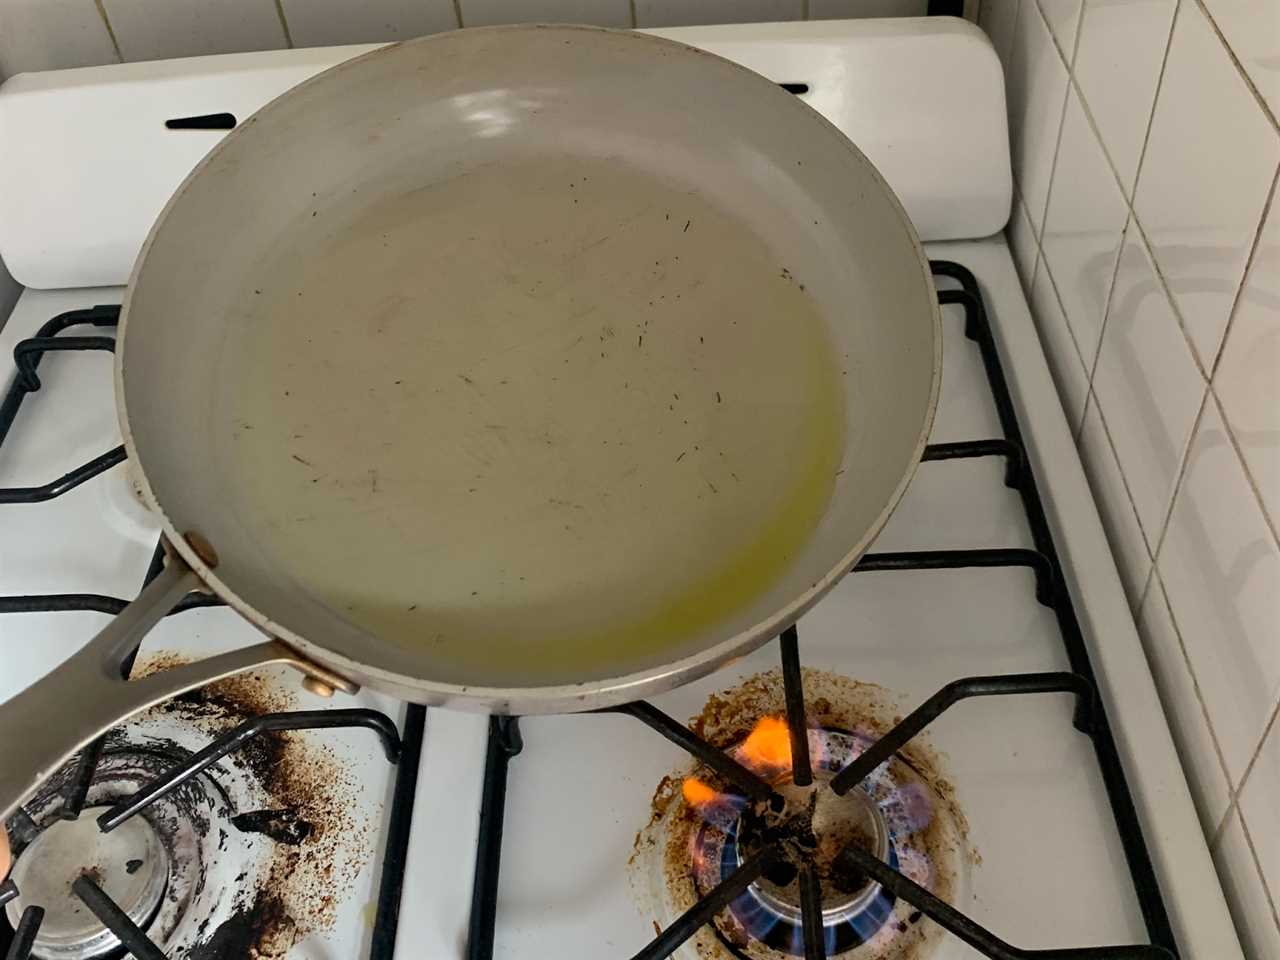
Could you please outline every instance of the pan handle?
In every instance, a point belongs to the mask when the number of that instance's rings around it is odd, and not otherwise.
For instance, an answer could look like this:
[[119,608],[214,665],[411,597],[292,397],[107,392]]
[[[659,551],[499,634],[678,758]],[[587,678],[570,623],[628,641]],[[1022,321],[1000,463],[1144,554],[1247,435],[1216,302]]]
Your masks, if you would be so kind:
[[123,677],[123,663],[149,630],[189,592],[202,586],[198,576],[175,551],[169,551],[166,567],[118,616],[66,662],[0,706],[0,821],[8,817],[16,807],[80,749],[126,719],[173,696],[235,674],[269,664],[286,662],[329,687],[354,693],[359,686],[303,658],[278,640],[271,640],[132,680]]

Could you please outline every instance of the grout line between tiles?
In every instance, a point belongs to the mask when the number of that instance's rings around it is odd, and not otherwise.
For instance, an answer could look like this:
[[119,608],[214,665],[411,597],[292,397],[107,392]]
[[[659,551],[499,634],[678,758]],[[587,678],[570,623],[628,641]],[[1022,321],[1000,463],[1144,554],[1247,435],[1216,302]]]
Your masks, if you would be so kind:
[[[1067,73],[1068,82],[1064,88],[1064,93],[1059,115],[1049,179],[1043,208],[1040,212],[1039,227],[1032,220],[1033,232],[1037,245],[1043,253],[1041,244],[1056,177],[1067,104],[1070,90],[1070,67],[1064,63]],[[1042,24],[1053,40],[1052,33],[1042,12],[1039,8],[1037,0],[1023,0],[1033,5],[1041,18]],[[1053,48],[1061,58],[1061,54],[1054,41]]]
[[1156,581],[1156,567],[1154,558],[1152,558],[1143,587],[1139,594],[1140,598],[1136,608],[1139,612],[1146,601],[1149,593]]
[[[1104,410],[1091,384],[1088,396],[1097,411],[1107,445],[1121,479],[1122,486],[1143,540],[1142,545],[1151,563],[1148,573],[1149,578],[1156,565],[1156,552],[1152,545],[1154,538],[1146,530],[1132,494],[1128,479],[1121,464],[1116,445],[1111,433]],[[1082,436],[1083,420],[1082,416],[1081,431]]]
[[1263,499],[1260,486],[1255,479],[1243,453],[1243,449],[1227,416],[1226,410],[1211,382],[1210,389],[1222,420],[1229,441],[1270,533],[1278,548],[1280,548],[1280,535]]
[[1241,301],[1244,289],[1249,279],[1258,254],[1264,229],[1275,198],[1277,184],[1280,180],[1280,165],[1277,165],[1255,232],[1246,261],[1240,285],[1236,289],[1228,314],[1228,320],[1219,343],[1209,371],[1210,383],[1216,374]]
[[1194,0],[1225,49],[1237,72],[1275,129],[1280,130],[1280,126],[1275,115],[1246,71],[1231,45],[1219,27],[1203,0]]
[[1073,436],[1073,440],[1078,444],[1080,432],[1083,426],[1084,412],[1087,407],[1088,399],[1091,392],[1091,385],[1088,381],[1088,371],[1076,336],[1062,302],[1053,273],[1041,250],[1037,263],[1037,280],[1040,266],[1042,266],[1050,287],[1050,291],[1056,302],[1082,371],[1086,374],[1086,401],[1079,414],[1079,422],[1074,424],[1069,423]]
[[[638,24],[636,4],[636,0],[628,0],[628,8],[631,28],[637,28]],[[457,1],[455,0],[455,6]]]
[[1125,192],[1122,183],[1121,188],[1136,218],[1136,200],[1146,159],[1152,129],[1163,91],[1163,83],[1172,46],[1173,38],[1185,0],[1175,5],[1157,79],[1156,89],[1148,117],[1142,145],[1139,155],[1137,166],[1135,170],[1131,197]]
[[[1181,4],[1176,2],[1170,22],[1150,111],[1148,112],[1142,145],[1140,149],[1138,164],[1135,170],[1132,192],[1136,198],[1138,183],[1146,152],[1155,112],[1162,86],[1173,34]],[[1126,204],[1135,215],[1133,199],[1126,190],[1118,169],[1094,116],[1088,101],[1076,77],[1073,66],[1070,76],[1070,81],[1075,87],[1088,121],[1098,141]],[[1082,13],[1081,30],[1083,26],[1083,15]]]
[[1039,10],[1049,32],[1050,38],[1054,46],[1067,69],[1069,74],[1073,68],[1075,54],[1079,39],[1079,28],[1086,0],[1081,0],[1080,8],[1077,13],[1076,30],[1073,40],[1072,49],[1070,56],[1063,52],[1056,34],[1048,22],[1048,18],[1041,6],[1042,0],[1033,0]]
[[1206,384],[1210,378],[1189,331],[1189,326],[1175,298],[1158,260],[1154,254],[1151,244],[1140,219],[1134,210],[1133,221],[1144,248],[1144,252],[1158,280],[1182,333],[1194,363]]
[[[1182,657],[1184,665],[1191,679],[1195,697],[1206,725],[1222,777],[1227,786],[1228,803],[1218,827],[1205,838],[1211,842],[1217,837],[1222,824],[1227,819],[1235,805],[1235,798],[1225,760],[1213,722],[1204,700],[1198,678],[1186,649],[1181,629],[1168,598],[1167,590],[1159,573],[1153,566],[1153,580],[1150,588],[1159,590],[1157,601],[1163,603],[1178,644],[1178,651]],[[1170,712],[1166,706],[1166,715]],[[1184,764],[1184,776],[1187,770]]]
[[95,6],[99,13],[107,32],[112,46],[118,61],[123,63],[124,59],[113,27],[110,22],[107,12],[104,5],[104,0],[94,0]]
[[1213,353],[1213,361],[1208,370],[1208,378],[1211,384],[1217,373],[1217,367],[1222,361],[1222,353],[1235,322],[1235,311],[1240,309],[1240,300],[1243,296],[1245,284],[1249,283],[1249,271],[1253,270],[1253,261],[1257,260],[1258,250],[1262,243],[1262,230],[1267,226],[1267,216],[1276,197],[1276,183],[1280,178],[1280,164],[1276,164],[1276,172],[1271,175],[1271,187],[1267,189],[1267,200],[1262,206],[1262,214],[1258,220],[1258,225],[1253,231],[1253,238],[1249,246],[1249,254],[1244,260],[1244,270],[1240,277],[1240,282],[1231,301],[1231,308],[1226,313],[1226,325],[1222,330],[1222,337],[1217,344],[1217,352]]
[[1278,700],[1270,715],[1248,764],[1241,776],[1240,783],[1234,792],[1237,797],[1242,793],[1249,779],[1251,773],[1273,728],[1276,724],[1277,716],[1280,716],[1280,700]]
[[1255,869],[1258,875],[1263,892],[1271,909],[1272,919],[1276,926],[1280,928],[1280,910],[1277,910],[1277,904],[1276,899],[1271,890],[1261,864],[1248,822],[1241,811],[1237,806],[1237,813],[1239,817],[1246,844],[1253,859]]
[[[452,4],[458,28],[460,29],[464,27],[464,23],[461,6],[461,0],[452,0]],[[634,0],[632,0],[632,6],[634,11]]]
[[1128,238],[1129,225],[1136,220],[1131,211],[1120,231],[1119,241],[1110,281],[1104,301],[1102,321],[1100,327],[1097,345],[1091,361],[1087,366],[1086,376],[1091,393],[1096,372],[1109,322],[1120,265]]
[[281,27],[283,31],[287,47],[291,49],[294,48],[294,44],[283,6],[283,0],[274,0],[274,4]]
[[1011,219],[1017,217],[1019,209],[1026,225],[1030,230],[1035,252],[1029,278],[1028,278],[1024,292],[1029,305],[1031,294],[1041,261],[1042,255],[1034,224],[1031,220],[1026,208],[1026,203],[1015,177],[1012,182],[1013,201],[1011,215]]
[[1152,551],[1153,562],[1158,565],[1160,553],[1164,545],[1175,504],[1180,494],[1182,485],[1189,466],[1189,455],[1200,428],[1204,414],[1211,397],[1211,391],[1206,383],[1195,418],[1184,447],[1181,453],[1178,471],[1168,503],[1165,509],[1157,541]]

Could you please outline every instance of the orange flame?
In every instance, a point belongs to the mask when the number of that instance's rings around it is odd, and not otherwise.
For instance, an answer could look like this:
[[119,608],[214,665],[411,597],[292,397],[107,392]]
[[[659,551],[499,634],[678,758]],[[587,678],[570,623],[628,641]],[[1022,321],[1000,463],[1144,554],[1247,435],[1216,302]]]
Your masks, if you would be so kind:
[[755,727],[742,744],[740,750],[742,761],[759,772],[762,768],[775,770],[790,769],[792,762],[790,735],[786,722],[778,717],[763,717],[757,723]]
[[694,777],[690,777],[683,780],[682,789],[684,799],[690,806],[701,807],[714,802],[720,798],[720,794],[713,788],[704,782]]

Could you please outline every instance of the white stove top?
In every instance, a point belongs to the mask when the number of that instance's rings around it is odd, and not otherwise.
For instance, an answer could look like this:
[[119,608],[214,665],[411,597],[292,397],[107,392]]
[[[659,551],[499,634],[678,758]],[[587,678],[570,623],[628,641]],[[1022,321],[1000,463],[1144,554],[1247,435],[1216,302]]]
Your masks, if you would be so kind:
[[[929,739],[944,754],[980,863],[973,867],[965,912],[1009,942],[1026,949],[1145,942],[1147,935],[1091,741],[1071,727],[1072,700],[1063,694],[966,700],[930,726]],[[928,254],[970,267],[981,284],[1038,481],[1162,892],[1184,957],[1231,958],[1239,950],[1137,638],[1006,247],[997,239],[927,244]],[[653,937],[653,917],[635,905],[626,865],[658,780],[685,764],[687,756],[633,718],[608,714],[523,719],[524,752],[511,760],[496,914],[495,958],[630,957]],[[1065,648],[1052,612],[1036,602],[1029,569],[855,572],[799,623],[801,663],[881,685],[898,695],[904,713],[951,681],[965,676],[1066,670]],[[467,936],[488,725],[487,717],[429,710],[403,884],[396,956],[462,959]],[[160,529],[131,496],[127,465],[120,465],[46,504],[0,505],[0,596],[90,592],[131,599],[149,564]],[[39,369],[44,388],[28,398],[0,452],[0,488],[42,484],[119,444],[108,355],[92,352],[50,355]],[[1018,495],[1003,485],[1002,459],[924,463],[874,551],[1031,547]],[[323,733],[364,789],[355,802],[372,829],[361,839],[371,854],[342,891],[334,923],[296,946],[290,958],[366,958],[394,774],[367,730]],[[976,347],[963,336],[960,308],[947,307],[942,399],[931,442],[988,439],[1002,435]],[[2,701],[78,649],[105,621],[101,613],[0,614],[6,668],[0,674]],[[142,650],[199,656],[258,640],[257,633],[224,608],[171,616],[147,637]],[[26,291],[0,335],[0,358],[58,312],[121,300],[122,287]],[[656,699],[654,704],[682,722],[700,711],[708,695],[779,663],[773,642],[728,668]],[[402,723],[405,706],[369,692],[328,703],[299,690],[297,676],[279,671],[271,680],[296,692],[295,709],[369,706]],[[788,31],[782,64],[798,71],[807,51],[821,49],[826,79],[842,77],[833,51]],[[724,51],[767,64],[769,27],[735,35]],[[980,956],[952,938],[942,939],[937,958]],[[980,150],[956,160],[969,178],[984,167]],[[862,122],[849,95],[838,101],[852,126]]]

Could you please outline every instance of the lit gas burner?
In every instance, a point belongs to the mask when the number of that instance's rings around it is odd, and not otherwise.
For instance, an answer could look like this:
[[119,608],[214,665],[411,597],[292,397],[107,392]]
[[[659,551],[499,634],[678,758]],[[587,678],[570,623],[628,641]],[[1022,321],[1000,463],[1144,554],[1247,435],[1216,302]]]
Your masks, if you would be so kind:
[[[780,678],[768,673],[713,701],[695,724],[713,744],[733,736],[725,752],[772,784],[772,798],[752,801],[700,769],[671,777],[655,798],[655,817],[636,840],[643,906],[657,914],[658,926],[666,926],[764,849],[774,847],[782,855],[675,957],[774,960],[804,956],[801,898],[801,870],[816,876],[821,903],[826,956],[855,960],[916,960],[931,955],[941,939],[932,923],[870,879],[840,852],[854,844],[944,899],[956,904],[967,898],[968,851],[964,823],[932,751],[916,742],[842,796],[831,789],[830,780],[893,724],[893,710],[883,689],[824,674],[805,672],[805,688],[814,690],[808,718],[821,726],[807,731],[814,782],[800,787],[792,779],[789,734],[782,718]],[[742,734],[752,712],[757,718]]]

